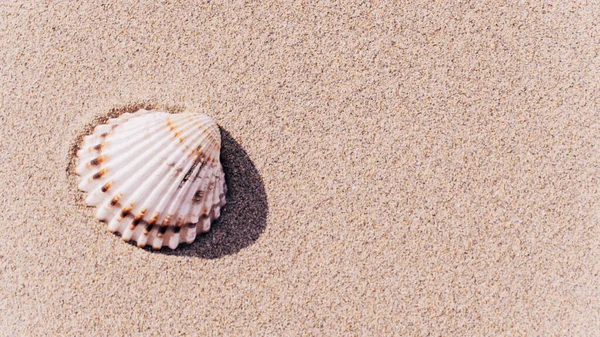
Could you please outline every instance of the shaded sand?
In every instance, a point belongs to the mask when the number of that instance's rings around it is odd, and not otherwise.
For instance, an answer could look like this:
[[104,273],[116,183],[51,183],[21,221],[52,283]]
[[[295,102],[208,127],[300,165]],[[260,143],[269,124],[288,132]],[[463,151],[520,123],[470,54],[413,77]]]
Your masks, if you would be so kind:
[[[251,335],[590,336],[600,332],[600,9],[594,1],[538,6],[412,2],[395,5],[369,4],[336,6],[256,4],[245,6],[209,2],[193,5],[164,2],[160,5],[72,3],[21,5],[6,1],[0,4],[0,212],[0,334],[6,336],[35,335]],[[93,218],[94,209],[85,207],[68,169],[75,140],[101,116],[135,105],[182,111],[203,111],[212,115],[224,129],[224,160],[230,184],[230,202],[212,232],[180,250],[154,252],[125,243]]]

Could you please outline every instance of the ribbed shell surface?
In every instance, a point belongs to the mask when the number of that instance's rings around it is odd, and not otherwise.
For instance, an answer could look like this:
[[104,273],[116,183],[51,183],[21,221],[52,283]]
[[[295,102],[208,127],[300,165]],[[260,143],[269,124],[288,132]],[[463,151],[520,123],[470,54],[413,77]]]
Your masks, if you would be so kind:
[[215,121],[206,115],[190,113],[172,114],[163,112],[140,110],[133,114],[127,113],[96,127],[92,135],[86,136],[79,151],[76,171],[81,177],[79,188],[87,193],[86,204],[97,207],[97,218],[107,222],[110,231],[120,233],[125,241],[133,240],[140,246],[150,245],[155,249],[167,246],[174,250],[181,242],[192,243],[198,232],[208,232],[212,221],[220,216],[220,206],[225,205],[225,179],[220,160],[221,137],[219,129]]

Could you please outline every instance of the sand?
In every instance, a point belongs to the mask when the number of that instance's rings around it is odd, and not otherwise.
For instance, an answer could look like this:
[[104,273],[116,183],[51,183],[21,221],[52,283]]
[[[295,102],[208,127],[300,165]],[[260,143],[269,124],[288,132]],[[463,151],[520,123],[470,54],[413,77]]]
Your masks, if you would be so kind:
[[[428,2],[342,4],[276,3],[231,4],[218,1],[102,4],[98,2],[16,3],[7,1],[0,4],[0,298],[0,334],[5,336],[296,335],[509,336],[593,336],[600,330],[600,6],[594,1],[511,4]],[[141,106],[210,113],[222,127],[224,138],[223,158],[231,189],[222,219],[195,243],[173,252],[141,249],[106,231],[106,224],[94,220],[95,209],[86,207],[69,170],[74,146],[84,131],[106,115]]]

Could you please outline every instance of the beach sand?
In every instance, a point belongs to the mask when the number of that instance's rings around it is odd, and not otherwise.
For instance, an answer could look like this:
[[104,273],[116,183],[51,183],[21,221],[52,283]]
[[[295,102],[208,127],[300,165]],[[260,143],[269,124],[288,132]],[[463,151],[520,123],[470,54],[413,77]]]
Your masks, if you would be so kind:
[[[540,6],[529,4],[403,2],[333,5],[257,3],[247,5],[208,1],[192,4],[164,1],[156,4],[76,2],[0,4],[0,252],[0,334],[5,336],[296,335],[509,336],[593,336],[600,330],[600,6],[594,2],[555,2]],[[176,250],[153,251],[125,243],[94,218],[95,209],[86,207],[70,163],[79,138],[103,117],[142,106],[173,111],[197,111],[211,114],[222,128],[224,161],[230,190],[222,219],[195,243]]]

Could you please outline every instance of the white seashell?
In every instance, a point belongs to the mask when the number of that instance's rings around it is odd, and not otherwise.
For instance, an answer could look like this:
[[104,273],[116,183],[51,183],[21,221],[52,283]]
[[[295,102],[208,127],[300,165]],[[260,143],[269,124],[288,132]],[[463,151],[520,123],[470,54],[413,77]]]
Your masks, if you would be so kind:
[[140,110],[133,114],[127,113],[96,127],[93,134],[85,137],[81,148],[77,153],[78,160],[76,171],[81,177],[79,188],[88,193],[86,200],[87,205],[97,207],[97,218],[107,222],[109,231],[120,233],[125,241],[134,240],[140,248],[149,244],[155,249],[167,246],[174,250],[181,242],[192,243],[198,232],[208,232],[212,221],[220,216],[220,207],[224,205],[226,188],[224,174],[220,160],[221,138],[219,128],[213,119],[205,115],[189,113],[173,114],[154,111]]

